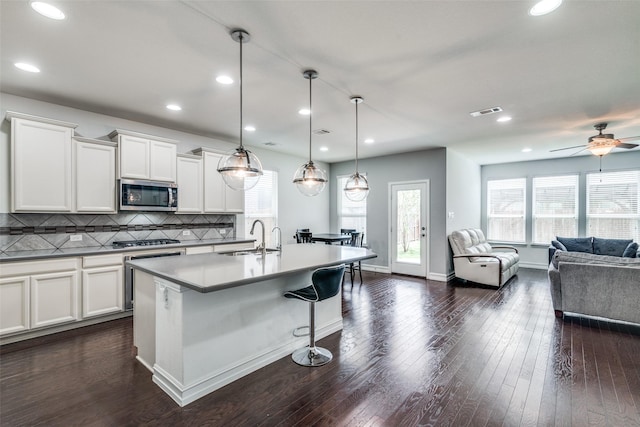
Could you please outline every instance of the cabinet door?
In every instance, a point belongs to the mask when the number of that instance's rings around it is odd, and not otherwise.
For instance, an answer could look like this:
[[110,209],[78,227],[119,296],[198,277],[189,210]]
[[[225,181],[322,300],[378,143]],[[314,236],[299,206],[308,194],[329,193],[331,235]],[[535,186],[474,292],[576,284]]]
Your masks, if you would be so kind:
[[219,154],[207,152],[203,153],[204,161],[204,212],[218,213],[225,211],[225,185],[221,175],[218,173],[217,168],[219,161],[223,156]]
[[176,155],[177,149],[176,144],[150,140],[149,143],[149,152],[150,156],[149,165],[149,179],[153,180],[162,181],[176,182]]
[[0,279],[0,335],[3,335],[16,332],[25,331],[29,329],[29,276]]
[[13,118],[11,135],[12,171],[12,212],[70,212],[72,207],[71,188],[71,140],[73,132],[72,128],[29,120]]
[[120,178],[143,179],[149,179],[149,140],[127,135],[120,135],[119,139],[120,161]]
[[178,196],[178,213],[203,213],[203,182],[202,159],[197,159],[177,157],[177,183],[179,191]]
[[30,311],[32,328],[53,325],[78,320],[78,294],[77,275],[76,271],[63,272],[35,275],[31,277]]
[[115,147],[84,142],[74,141],[75,187],[76,211],[86,213],[90,212],[101,213],[116,213],[116,151]]
[[83,270],[82,277],[82,314],[83,318],[123,311],[123,296],[124,292],[123,281],[123,266],[111,266],[109,267],[95,268]]

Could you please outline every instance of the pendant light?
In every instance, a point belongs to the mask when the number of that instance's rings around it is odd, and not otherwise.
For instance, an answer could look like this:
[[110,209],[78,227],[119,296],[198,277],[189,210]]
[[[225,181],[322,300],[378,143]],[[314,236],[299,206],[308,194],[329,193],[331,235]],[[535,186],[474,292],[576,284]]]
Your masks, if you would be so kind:
[[250,151],[243,147],[243,117],[242,66],[242,45],[250,40],[249,34],[245,31],[237,28],[230,33],[233,40],[239,43],[240,47],[240,77],[239,81],[240,91],[240,143],[238,147],[221,158],[218,164],[218,170],[227,186],[234,190],[249,190],[255,186],[263,174],[262,166],[260,160]]
[[303,77],[309,80],[309,161],[298,168],[294,176],[293,182],[301,193],[307,196],[315,196],[322,192],[328,182],[325,171],[315,166],[311,158],[312,152],[312,110],[311,106],[312,102],[312,80],[318,77],[318,73],[314,70],[307,70],[303,72]]
[[367,198],[369,191],[369,186],[366,177],[358,173],[358,104],[362,103],[364,98],[356,96],[351,98],[351,102],[355,104],[356,108],[356,145],[355,168],[355,173],[349,177],[344,188],[345,195],[350,201],[359,202],[364,200]]

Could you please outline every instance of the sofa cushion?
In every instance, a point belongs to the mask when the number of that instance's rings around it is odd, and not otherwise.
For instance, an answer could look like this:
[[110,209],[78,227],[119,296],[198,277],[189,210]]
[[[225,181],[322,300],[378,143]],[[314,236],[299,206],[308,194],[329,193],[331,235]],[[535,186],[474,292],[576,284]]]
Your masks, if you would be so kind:
[[601,255],[618,256],[622,257],[625,250],[629,244],[634,241],[631,239],[607,239],[593,237],[593,253],[596,254]]
[[552,259],[552,263],[555,268],[559,268],[559,263],[564,262],[607,265],[620,266],[624,266],[636,268],[640,268],[640,258],[624,258],[616,256],[599,255],[595,254],[575,252],[570,252],[556,251]]
[[552,246],[557,250],[567,251],[567,248],[564,246],[565,245],[557,240],[552,240],[551,243]]
[[575,238],[561,237],[557,236],[556,240],[565,246],[566,251],[579,252],[589,253],[593,253],[592,237],[579,238]]
[[632,242],[625,249],[622,256],[628,258],[633,258],[637,257],[637,254],[639,247],[638,243]]

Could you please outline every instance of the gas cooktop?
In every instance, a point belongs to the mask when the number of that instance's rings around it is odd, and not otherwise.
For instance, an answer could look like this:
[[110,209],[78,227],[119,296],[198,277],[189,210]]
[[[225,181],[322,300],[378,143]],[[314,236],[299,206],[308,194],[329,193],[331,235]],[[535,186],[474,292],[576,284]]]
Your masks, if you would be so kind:
[[172,244],[180,243],[180,241],[175,239],[149,239],[145,240],[118,241],[113,242],[112,245],[113,247],[120,248],[140,246],[152,246]]

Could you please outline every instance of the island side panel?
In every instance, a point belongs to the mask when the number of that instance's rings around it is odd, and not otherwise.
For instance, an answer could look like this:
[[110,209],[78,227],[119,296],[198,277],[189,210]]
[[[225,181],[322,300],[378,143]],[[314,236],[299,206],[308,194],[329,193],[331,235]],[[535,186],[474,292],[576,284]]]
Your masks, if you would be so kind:
[[155,307],[156,289],[153,276],[134,268],[134,291],[133,342],[137,352],[136,358],[148,369],[152,372],[155,361],[156,343],[155,317],[156,305]]
[[[308,337],[293,337],[294,328],[309,325],[309,303],[283,298],[284,292],[309,285],[312,272],[305,272],[205,294],[173,285],[167,286],[167,282],[156,278],[156,317],[157,321],[156,362],[154,369],[154,381],[178,403],[183,406],[241,377],[281,358],[289,356],[294,350],[308,345]],[[341,294],[317,304],[316,311],[317,340],[342,329]],[[168,302],[163,303],[164,289],[168,289]],[[306,369],[291,362],[291,370]]]

